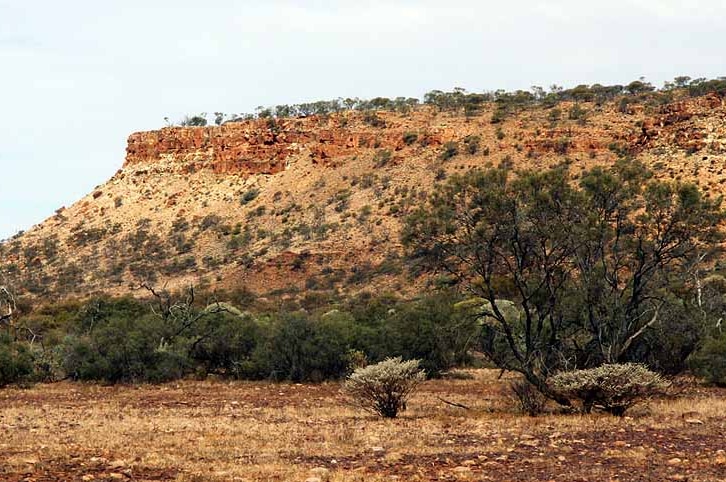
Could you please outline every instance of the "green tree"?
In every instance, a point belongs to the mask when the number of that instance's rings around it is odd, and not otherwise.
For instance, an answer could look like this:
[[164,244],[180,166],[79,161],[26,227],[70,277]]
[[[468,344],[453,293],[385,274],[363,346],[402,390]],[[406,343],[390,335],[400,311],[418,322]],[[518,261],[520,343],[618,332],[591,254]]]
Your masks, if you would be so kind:
[[522,373],[528,381],[562,404],[569,402],[548,387],[545,380],[554,371],[573,366],[620,362],[629,360],[635,342],[673,310],[667,309],[673,298],[693,295],[692,279],[705,259],[713,252],[720,234],[717,226],[722,216],[719,204],[704,198],[695,186],[649,180],[649,173],[636,161],[623,161],[611,169],[596,168],[584,174],[579,185],[574,185],[566,167],[537,172],[525,171],[513,176],[505,170],[493,169],[454,176],[431,195],[428,203],[409,216],[402,235],[410,256],[447,273],[482,303],[472,313],[480,318],[483,331],[482,348],[498,366]]
[[400,305],[387,320],[381,331],[384,339],[380,340],[380,344],[385,347],[388,353],[406,359],[419,359],[422,366],[430,377],[438,377],[444,371],[463,364],[469,359],[469,352],[474,346],[477,339],[478,331],[476,320],[466,316],[463,312],[455,310],[452,301],[457,300],[453,293],[443,292],[429,296],[417,301]]
[[625,89],[628,93],[636,95],[647,92],[651,92],[655,90],[655,88],[651,83],[645,82],[643,78],[632,82],[625,87]]
[[185,116],[180,123],[181,126],[188,127],[203,127],[207,125],[206,113],[202,113],[192,116]]
[[0,333],[0,387],[15,383],[27,381],[31,379],[33,375],[33,360],[31,354],[25,345],[13,341],[10,336],[4,333]]

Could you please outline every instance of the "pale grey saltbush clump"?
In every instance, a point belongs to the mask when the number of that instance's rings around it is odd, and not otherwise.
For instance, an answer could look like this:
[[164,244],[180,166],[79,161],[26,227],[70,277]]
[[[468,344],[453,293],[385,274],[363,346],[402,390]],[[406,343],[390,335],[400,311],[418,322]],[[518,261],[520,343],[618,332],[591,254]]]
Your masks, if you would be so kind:
[[584,412],[589,413],[593,406],[597,406],[614,415],[622,416],[628,408],[655,395],[663,393],[671,384],[660,375],[651,371],[641,364],[626,363],[624,364],[607,364],[593,369],[577,370],[558,373],[549,379],[549,383],[552,389],[566,397],[578,399],[582,401]]
[[395,418],[406,406],[406,402],[416,389],[425,379],[425,373],[419,366],[419,360],[403,361],[400,357],[395,358],[389,358],[379,363],[356,369],[345,381],[343,389],[350,397],[353,403],[367,411],[389,418]]

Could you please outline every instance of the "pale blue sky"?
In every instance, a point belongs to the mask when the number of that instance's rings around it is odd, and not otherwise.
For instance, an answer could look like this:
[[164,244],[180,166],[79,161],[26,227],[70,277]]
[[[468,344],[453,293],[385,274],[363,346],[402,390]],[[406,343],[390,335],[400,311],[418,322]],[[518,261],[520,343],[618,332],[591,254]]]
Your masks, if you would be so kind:
[[643,76],[657,85],[678,75],[713,77],[726,75],[726,56],[723,51],[726,4],[723,0],[611,0],[596,2],[580,0],[512,0],[497,2],[466,0],[377,1],[111,0],[0,0],[0,239],[43,220],[61,206],[68,205],[111,176],[123,163],[126,138],[131,132],[161,127],[165,116],[175,119],[199,111],[250,112],[257,106],[353,96],[422,96],[427,90],[460,87],[475,91],[586,83],[625,83]]

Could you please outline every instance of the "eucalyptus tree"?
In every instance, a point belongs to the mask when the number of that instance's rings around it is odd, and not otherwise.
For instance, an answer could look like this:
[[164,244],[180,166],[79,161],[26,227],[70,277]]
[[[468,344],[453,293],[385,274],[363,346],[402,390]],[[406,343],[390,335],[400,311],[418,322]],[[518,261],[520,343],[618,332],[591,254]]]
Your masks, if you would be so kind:
[[694,185],[655,180],[641,164],[629,159],[609,168],[598,167],[584,173],[576,183],[566,165],[542,171],[476,170],[452,177],[431,194],[427,202],[408,218],[401,237],[410,257],[430,269],[445,273],[476,300],[472,313],[482,319],[482,350],[501,368],[519,371],[545,394],[563,403],[568,402],[550,389],[546,381],[550,374],[561,369],[627,361],[641,336],[667,317],[684,311],[672,309],[697,296],[699,272],[718,247],[722,214],[719,200],[711,201]]

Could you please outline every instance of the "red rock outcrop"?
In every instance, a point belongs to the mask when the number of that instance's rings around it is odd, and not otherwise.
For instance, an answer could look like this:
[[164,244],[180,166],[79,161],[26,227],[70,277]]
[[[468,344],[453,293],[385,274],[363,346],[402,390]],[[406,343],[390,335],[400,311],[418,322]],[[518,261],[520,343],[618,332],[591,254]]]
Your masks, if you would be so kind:
[[[154,131],[134,133],[128,139],[125,167],[152,164],[168,159],[181,172],[194,172],[201,169],[209,169],[219,174],[274,174],[284,169],[288,159],[292,156],[308,153],[315,163],[325,164],[328,159],[355,154],[360,148],[380,148],[399,150],[405,147],[401,129],[385,129],[373,131],[343,127],[321,128],[317,118],[271,120],[259,120],[228,123],[221,126],[199,127],[170,127]],[[422,136],[430,146],[442,144],[441,136],[436,133],[426,133]]]
[[726,105],[726,100],[717,94],[713,93],[702,97],[676,102],[663,107],[657,116],[644,122],[639,137],[633,140],[633,145],[640,150],[661,144],[673,146],[692,152],[700,151],[706,146],[707,131],[722,130],[724,124],[716,125],[699,122],[702,118],[711,120],[719,114],[723,120],[723,109]]

